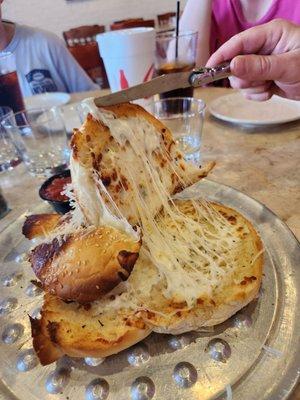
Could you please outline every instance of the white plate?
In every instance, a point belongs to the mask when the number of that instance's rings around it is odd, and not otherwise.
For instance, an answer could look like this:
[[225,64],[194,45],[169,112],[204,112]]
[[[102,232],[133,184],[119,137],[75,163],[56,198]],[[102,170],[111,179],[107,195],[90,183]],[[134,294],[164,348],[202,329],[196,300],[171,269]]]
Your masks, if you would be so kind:
[[59,106],[68,103],[70,100],[70,96],[68,93],[58,92],[53,92],[49,93],[44,93],[25,98],[24,100],[26,109],[41,108],[50,108],[54,106]]
[[278,96],[273,96],[270,100],[263,102],[252,101],[244,98],[242,94],[238,93],[234,93],[220,97],[213,101],[209,106],[210,113],[217,118],[229,122],[238,124],[259,126],[262,125],[274,125],[294,121],[300,119],[300,102],[292,100],[285,99]]

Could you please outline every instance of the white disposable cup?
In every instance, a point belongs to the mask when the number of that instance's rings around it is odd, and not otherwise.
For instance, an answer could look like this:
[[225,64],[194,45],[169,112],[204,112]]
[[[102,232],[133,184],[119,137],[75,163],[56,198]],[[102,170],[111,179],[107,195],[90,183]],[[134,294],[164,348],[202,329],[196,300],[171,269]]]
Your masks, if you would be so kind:
[[152,79],[154,70],[155,52],[155,32],[154,28],[139,27],[141,28],[136,28],[112,31],[96,35],[96,39],[98,43],[100,54],[104,63],[111,91],[114,92]]

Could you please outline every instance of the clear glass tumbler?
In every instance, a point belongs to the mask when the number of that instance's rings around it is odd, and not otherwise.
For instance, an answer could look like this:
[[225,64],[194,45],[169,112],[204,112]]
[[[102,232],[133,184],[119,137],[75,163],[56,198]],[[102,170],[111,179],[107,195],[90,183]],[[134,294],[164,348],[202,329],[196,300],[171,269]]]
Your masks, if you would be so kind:
[[2,121],[2,125],[6,131],[13,138],[15,146],[17,147],[28,170],[33,175],[37,175],[48,176],[55,173],[58,173],[67,167],[69,159],[69,151],[67,143],[67,138],[65,126],[60,110],[56,107],[49,109],[33,109],[17,113],[12,116],[4,117]]
[[194,98],[176,97],[178,98],[170,98],[162,99],[153,103],[150,107],[150,111],[153,115],[164,123],[171,131],[176,142],[183,154],[186,161],[191,162],[199,166],[201,162],[201,155],[200,151],[204,116],[205,108],[205,104],[203,100]]
[[11,137],[1,124],[2,120],[7,117],[12,118],[13,116],[13,112],[11,108],[7,107],[0,107],[0,173],[4,171],[11,170],[21,162],[21,156],[14,143]]
[[[191,71],[195,67],[197,42],[198,32],[180,32],[177,37],[175,32],[165,32],[156,34],[156,47],[155,70],[157,76],[174,73]],[[193,87],[189,87],[187,88],[181,88],[160,94],[160,98],[179,97],[193,97]]]
[[80,128],[83,123],[85,120],[87,114],[84,110],[81,102],[76,102],[78,103],[73,103],[62,106],[59,107],[62,119],[63,119],[65,127],[68,140],[70,140],[72,136],[74,128]]
[[16,66],[15,57],[13,53],[7,52],[0,52],[0,106],[7,106],[11,108],[14,112],[18,112],[25,109],[22,95],[16,70]]

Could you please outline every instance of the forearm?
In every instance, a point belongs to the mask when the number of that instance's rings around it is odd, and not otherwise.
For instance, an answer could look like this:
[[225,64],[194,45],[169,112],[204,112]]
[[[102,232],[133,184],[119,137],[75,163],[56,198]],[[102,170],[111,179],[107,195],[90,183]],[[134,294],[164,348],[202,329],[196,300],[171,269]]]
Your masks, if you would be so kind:
[[180,22],[180,31],[198,31],[198,40],[197,47],[196,64],[197,66],[201,65],[205,65],[209,57],[210,28],[211,24],[212,0],[188,0],[182,16]]

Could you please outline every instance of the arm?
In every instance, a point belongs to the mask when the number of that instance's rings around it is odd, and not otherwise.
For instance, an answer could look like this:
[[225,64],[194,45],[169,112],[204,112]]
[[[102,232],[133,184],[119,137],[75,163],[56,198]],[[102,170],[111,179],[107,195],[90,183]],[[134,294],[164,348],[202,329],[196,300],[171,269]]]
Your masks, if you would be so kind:
[[204,66],[209,57],[210,32],[211,22],[212,0],[188,0],[182,16],[180,20],[180,30],[185,31],[198,31],[198,38],[196,60],[196,66]]
[[210,58],[207,63],[207,66],[214,66],[226,60],[232,60],[230,65],[233,76],[230,79],[232,87],[237,88],[242,90],[247,98],[255,100],[267,100],[274,94],[293,99],[300,100],[300,77],[299,73],[300,63],[300,27],[284,20],[274,20],[269,23],[252,28],[241,33],[233,37],[219,48]]

